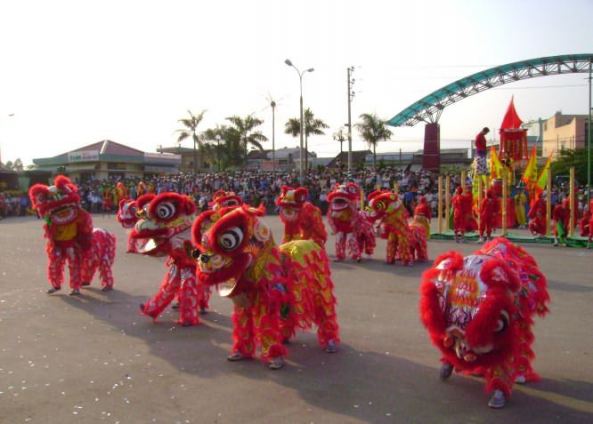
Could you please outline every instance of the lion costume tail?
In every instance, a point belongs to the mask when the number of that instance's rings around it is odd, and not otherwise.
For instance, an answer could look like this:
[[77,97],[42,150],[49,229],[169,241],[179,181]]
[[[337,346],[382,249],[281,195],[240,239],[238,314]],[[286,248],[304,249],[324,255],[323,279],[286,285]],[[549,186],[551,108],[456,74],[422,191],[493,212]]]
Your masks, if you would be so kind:
[[314,324],[318,327],[317,333],[320,346],[325,349],[331,341],[334,345],[339,343],[339,330],[335,308],[336,304],[328,259],[326,252],[314,242],[310,240],[297,240],[280,245],[283,266],[287,273],[288,280],[287,285],[290,310],[286,318],[286,327],[285,336],[293,336],[295,328],[308,329]]

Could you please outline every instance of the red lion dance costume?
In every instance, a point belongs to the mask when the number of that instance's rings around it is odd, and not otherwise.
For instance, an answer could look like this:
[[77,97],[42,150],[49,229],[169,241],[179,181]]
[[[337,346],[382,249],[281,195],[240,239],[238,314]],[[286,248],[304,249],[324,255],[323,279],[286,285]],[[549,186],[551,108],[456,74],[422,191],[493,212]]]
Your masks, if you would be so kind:
[[355,183],[348,183],[346,184],[336,184],[331,192],[328,193],[328,198],[329,206],[327,214],[328,222],[332,230],[336,235],[335,247],[337,260],[345,260],[347,247],[352,260],[360,261],[363,251],[368,255],[372,255],[376,244],[372,226],[364,214],[358,208],[360,201],[360,189]]
[[206,212],[200,215],[193,225],[193,239],[198,259],[198,278],[207,285],[217,285],[220,294],[229,298],[234,302],[233,323],[233,347],[228,359],[234,361],[253,357],[257,344],[261,345],[261,356],[271,369],[281,368],[284,364],[283,358],[287,352],[282,343],[293,336],[296,328],[307,328],[316,323],[319,344],[328,352],[336,352],[339,341],[338,328],[335,309],[335,300],[327,255],[321,247],[311,240],[296,240],[277,246],[274,242],[270,229],[259,219],[265,213],[261,207],[257,209],[245,205],[238,207]]
[[40,184],[36,184],[29,189],[29,196],[33,207],[45,221],[44,230],[47,241],[46,249],[49,261],[48,270],[48,278],[52,287],[48,290],[50,294],[60,290],[64,277],[64,265],[68,262],[70,281],[71,295],[79,295],[81,286],[89,285],[96,271],[99,270],[103,291],[110,291],[113,287],[113,278],[111,268],[114,261],[116,240],[114,235],[100,228],[93,228],[92,218],[80,205],[80,198],[77,187],[67,177],[59,175],[55,178],[53,187]]
[[199,325],[199,311],[204,312],[208,308],[209,292],[196,279],[195,270],[195,262],[191,254],[191,226],[195,216],[195,204],[187,196],[183,196],[176,193],[163,193],[158,195],[150,194],[143,195],[136,200],[139,219],[129,236],[136,240],[137,253],[152,256],[167,256],[168,271],[163,280],[159,291],[150,299],[139,307],[142,313],[156,319],[176,296],[179,302],[179,316],[178,323],[184,326]]
[[489,407],[502,408],[510,396],[514,382],[522,383],[539,379],[531,366],[534,354],[531,348],[534,337],[532,332],[533,318],[535,314],[542,316],[548,312],[547,305],[549,301],[546,279],[540,271],[534,259],[523,249],[502,238],[497,238],[469,256],[464,257],[456,252],[448,252],[438,257],[431,268],[424,273],[422,279],[420,308],[421,318],[428,331],[434,345],[442,352],[441,380],[449,378],[454,369],[460,372],[485,375],[486,391],[491,394]]
[[223,190],[217,190],[213,195],[212,200],[209,205],[213,210],[217,210],[226,207],[233,207],[240,206],[244,203],[241,197],[234,192],[227,192]]
[[[132,229],[135,225],[138,220],[137,214],[137,206],[136,201],[129,199],[125,198],[120,200],[116,217],[117,220],[123,228],[128,229]],[[127,253],[137,253],[136,242],[132,237],[128,237],[127,248]]]
[[376,191],[369,194],[369,205],[372,211],[371,218],[378,223],[383,237],[387,239],[387,247],[386,262],[389,264],[394,264],[397,256],[404,265],[412,265],[415,257],[417,261],[424,261],[428,259],[427,251],[426,230],[424,225],[408,225],[408,219],[407,212],[397,194],[387,190],[382,191]]
[[284,224],[284,234],[283,243],[295,240],[313,240],[324,249],[327,239],[327,233],[324,226],[320,209],[315,206],[306,200],[308,195],[308,189],[301,187],[294,189],[290,187],[283,186],[280,194],[276,200],[276,204],[280,210],[280,218]]

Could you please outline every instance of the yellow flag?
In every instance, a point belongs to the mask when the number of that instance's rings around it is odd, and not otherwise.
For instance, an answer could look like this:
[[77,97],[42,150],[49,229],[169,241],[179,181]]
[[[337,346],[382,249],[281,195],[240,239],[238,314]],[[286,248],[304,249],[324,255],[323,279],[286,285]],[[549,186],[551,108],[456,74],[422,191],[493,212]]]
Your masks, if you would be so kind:
[[550,169],[552,158],[552,154],[550,154],[545,165],[542,170],[537,180],[536,189],[537,191],[541,191],[545,190],[547,182],[548,182],[548,170]]
[[537,181],[537,168],[536,149],[535,145],[533,147],[530,156],[525,169],[523,175],[521,179],[528,187],[533,184]]
[[493,179],[497,179],[502,178],[503,166],[497,154],[495,147],[491,146],[490,157],[490,170],[491,178]]

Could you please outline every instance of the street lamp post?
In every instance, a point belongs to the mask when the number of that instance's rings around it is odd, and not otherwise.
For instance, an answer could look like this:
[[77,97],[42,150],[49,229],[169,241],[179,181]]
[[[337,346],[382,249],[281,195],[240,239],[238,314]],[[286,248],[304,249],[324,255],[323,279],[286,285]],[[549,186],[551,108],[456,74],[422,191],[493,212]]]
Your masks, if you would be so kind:
[[300,184],[303,185],[304,184],[303,169],[304,156],[303,155],[303,137],[305,129],[305,126],[303,114],[303,97],[302,82],[303,74],[307,72],[313,72],[315,68],[310,68],[303,71],[300,71],[289,59],[285,59],[285,64],[295,69],[299,77],[300,91],[300,155],[299,172],[299,176]]
[[593,62],[589,62],[589,115],[587,119],[587,190],[587,200],[589,200],[589,205],[591,201],[591,69]]
[[216,134],[215,138],[217,142],[217,149],[216,153],[217,163],[218,172],[222,171],[221,170],[220,153],[221,155],[220,148],[221,134]]

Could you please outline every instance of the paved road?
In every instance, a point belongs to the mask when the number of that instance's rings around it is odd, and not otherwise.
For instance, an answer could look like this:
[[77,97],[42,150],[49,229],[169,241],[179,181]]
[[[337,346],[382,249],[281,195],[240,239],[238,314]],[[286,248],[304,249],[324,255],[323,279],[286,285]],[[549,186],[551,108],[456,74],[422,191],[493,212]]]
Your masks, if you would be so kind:
[[[329,355],[317,348],[314,333],[300,333],[290,347],[289,365],[281,371],[269,371],[258,361],[230,363],[224,359],[230,345],[230,301],[213,296],[212,309],[199,327],[181,328],[175,325],[176,313],[168,310],[156,324],[137,313],[137,306],[157,289],[165,269],[161,260],[125,254],[125,235],[112,218],[95,216],[95,225],[114,231],[120,239],[115,267],[116,290],[104,295],[95,284],[77,299],[62,293],[48,297],[45,273],[46,260],[40,222],[32,218],[8,219],[0,222],[0,423],[280,423],[462,423],[466,422],[545,423],[593,422],[593,251],[527,246],[548,276],[552,300],[550,316],[536,322],[536,370],[544,377],[540,383],[517,388],[506,410],[490,411],[480,379],[456,376],[444,384],[438,380],[438,354],[429,342],[417,314],[419,278],[427,264],[407,268],[383,265],[384,243],[380,241],[375,258],[360,264],[348,263],[332,264],[343,342],[340,353]],[[477,245],[435,241],[429,243],[430,258],[457,246],[469,254]],[[279,240],[281,231],[277,217],[266,218]],[[332,238],[328,253],[334,254]]]

